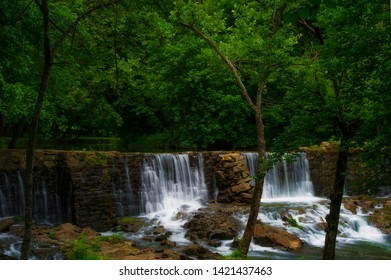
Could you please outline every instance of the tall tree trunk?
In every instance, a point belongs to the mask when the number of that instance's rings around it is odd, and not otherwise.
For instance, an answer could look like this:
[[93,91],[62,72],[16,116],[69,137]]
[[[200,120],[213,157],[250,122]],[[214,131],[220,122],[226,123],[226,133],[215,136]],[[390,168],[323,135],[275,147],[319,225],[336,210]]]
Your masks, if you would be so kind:
[[330,195],[330,209],[329,213],[326,217],[327,225],[326,231],[325,244],[323,252],[323,259],[328,260],[335,259],[335,252],[339,221],[341,205],[342,201],[346,175],[348,160],[349,141],[350,135],[347,128],[342,125],[340,125],[342,135],[340,144],[338,154],[336,169],[334,186],[332,191]]
[[44,67],[40,82],[38,94],[34,110],[34,113],[30,125],[29,130],[28,143],[26,151],[26,163],[24,183],[25,185],[25,225],[23,241],[21,251],[21,259],[25,260],[29,258],[29,253],[30,249],[33,215],[33,179],[34,157],[34,151],[37,134],[39,119],[45,95],[48,85],[49,78],[53,60],[52,59],[52,54],[50,46],[49,29],[49,13],[48,0],[42,0],[42,4],[40,6],[43,16],[44,38]]
[[255,114],[257,130],[257,139],[258,143],[257,147],[258,157],[258,162],[255,182],[256,182],[254,189],[251,203],[250,208],[249,215],[243,235],[239,243],[238,251],[242,257],[247,256],[254,232],[255,226],[257,222],[261,199],[263,191],[263,187],[265,175],[264,165],[266,152],[265,140],[264,135],[264,126],[261,114],[258,110]]
[[43,16],[44,40],[44,67],[39,86],[38,94],[31,123],[29,129],[28,145],[26,151],[26,163],[24,183],[25,185],[25,223],[24,236],[21,251],[21,259],[28,259],[30,250],[33,214],[33,178],[34,158],[35,142],[36,142],[39,119],[44,100],[45,95],[47,91],[49,79],[54,57],[57,50],[66,37],[76,28],[77,24],[88,16],[88,15],[101,8],[113,5],[122,1],[123,0],[114,0],[106,2],[102,2],[94,6],[92,6],[78,16],[66,30],[62,30],[62,34],[56,39],[52,48],[49,34],[50,24],[48,0],[42,0],[40,3],[39,0],[34,0],[36,4],[40,9]]
[[252,239],[260,207],[260,201],[262,196],[265,173],[264,166],[266,150],[264,131],[264,127],[261,110],[262,104],[262,98],[266,87],[267,75],[261,78],[257,91],[255,105],[236,68],[230,60],[221,50],[215,42],[201,31],[202,30],[197,29],[195,25],[186,23],[181,19],[180,14],[177,14],[179,24],[189,29],[206,42],[220,57],[227,66],[236,82],[241,92],[243,98],[253,113],[256,123],[257,139],[258,161],[257,176],[252,199],[249,215],[244,233],[239,243],[239,252],[242,257],[247,256]]

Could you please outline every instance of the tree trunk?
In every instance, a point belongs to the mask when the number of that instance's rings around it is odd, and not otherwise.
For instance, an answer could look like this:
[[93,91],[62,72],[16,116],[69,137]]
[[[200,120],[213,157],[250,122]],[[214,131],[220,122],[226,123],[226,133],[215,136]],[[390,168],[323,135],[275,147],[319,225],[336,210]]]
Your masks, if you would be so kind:
[[29,130],[28,145],[26,151],[26,166],[24,182],[25,186],[25,223],[24,236],[21,251],[21,259],[28,259],[29,255],[31,240],[32,223],[33,213],[32,214],[33,206],[33,179],[34,157],[35,142],[36,142],[39,119],[45,95],[47,91],[50,74],[53,63],[53,61],[56,51],[66,37],[76,28],[77,24],[90,14],[98,9],[121,2],[123,0],[113,0],[106,3],[103,2],[91,7],[77,17],[68,28],[69,29],[64,30],[51,47],[51,43],[49,35],[50,24],[48,0],[42,0],[40,4],[38,0],[34,0],[43,15],[44,41],[44,67],[39,86],[38,94],[31,123]]
[[193,24],[186,24],[181,18],[179,13],[177,17],[179,24],[189,29],[206,42],[220,57],[227,66],[236,82],[241,92],[243,98],[253,113],[256,121],[257,140],[258,160],[258,167],[256,179],[256,185],[254,189],[249,216],[243,236],[240,241],[238,250],[242,258],[243,257],[247,256],[252,239],[260,207],[260,201],[262,196],[264,179],[265,175],[264,165],[266,150],[264,131],[264,127],[261,110],[262,106],[262,99],[266,84],[267,75],[260,80],[257,91],[255,105],[251,98],[235,66],[226,55],[225,55],[214,41],[206,35]]
[[323,252],[323,259],[328,260],[335,259],[335,254],[336,240],[338,232],[339,219],[340,215],[340,210],[342,201],[346,175],[348,159],[348,152],[349,146],[348,142],[349,138],[349,135],[346,129],[342,128],[342,134],[341,141],[338,153],[334,187],[330,196],[330,213],[326,216],[327,226],[326,231],[325,244]]
[[264,135],[264,126],[261,115],[258,110],[255,114],[257,128],[258,154],[258,162],[255,182],[256,182],[250,207],[249,215],[244,232],[242,238],[239,243],[238,250],[243,259],[246,255],[247,256],[251,242],[253,237],[255,225],[256,225],[260,206],[261,199],[263,191],[263,187],[265,175],[264,164],[266,151]]
[[27,260],[29,257],[33,217],[33,179],[34,157],[34,151],[37,134],[38,125],[45,94],[47,90],[49,78],[53,60],[52,59],[52,54],[50,46],[49,29],[49,15],[48,0],[42,0],[42,3],[40,7],[43,15],[44,37],[44,61],[45,59],[44,67],[40,82],[38,94],[34,110],[34,112],[29,129],[28,143],[26,151],[26,165],[24,181],[25,187],[25,224],[23,241],[21,251],[21,259]]

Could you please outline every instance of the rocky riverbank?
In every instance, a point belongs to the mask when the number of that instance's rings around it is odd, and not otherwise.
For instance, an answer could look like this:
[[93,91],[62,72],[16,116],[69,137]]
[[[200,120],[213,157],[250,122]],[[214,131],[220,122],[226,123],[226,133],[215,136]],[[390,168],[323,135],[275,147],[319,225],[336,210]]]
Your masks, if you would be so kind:
[[[111,236],[97,232],[89,227],[80,227],[67,223],[56,226],[35,226],[33,230],[33,236],[32,257],[36,259],[95,259],[134,260],[163,259],[170,260],[193,259],[221,259],[227,256],[212,252],[211,248],[220,246],[225,241],[230,242],[235,248],[235,241],[240,235],[243,228],[242,217],[248,212],[248,206],[244,204],[226,204],[212,203],[185,217],[178,213],[177,219],[186,219],[184,226],[186,238],[191,241],[189,245],[178,245],[170,239],[172,233],[161,225],[157,224],[151,226],[151,221],[141,218],[123,218],[119,219],[116,227],[112,229]],[[365,196],[344,198],[344,208],[354,213],[368,215],[368,220],[384,233],[391,234],[391,198],[373,198]],[[307,245],[298,236],[283,227],[269,225],[259,221],[254,231],[254,243],[266,247],[272,247],[277,249],[295,251]],[[13,218],[0,220],[0,234],[6,234],[14,238],[0,239],[0,250],[9,246],[11,242],[20,241],[23,235],[23,223]],[[287,226],[292,226],[293,221],[284,209],[279,215]],[[125,238],[126,232],[141,235],[142,244]],[[0,259],[10,259],[10,256],[0,255]],[[325,228],[325,224],[319,226]]]

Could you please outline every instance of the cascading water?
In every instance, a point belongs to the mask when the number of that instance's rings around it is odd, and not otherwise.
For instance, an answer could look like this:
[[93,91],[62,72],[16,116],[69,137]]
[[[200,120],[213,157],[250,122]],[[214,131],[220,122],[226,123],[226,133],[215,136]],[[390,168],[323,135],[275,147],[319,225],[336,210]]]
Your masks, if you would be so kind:
[[156,217],[165,227],[175,231],[181,224],[178,217],[195,210],[202,206],[202,203],[206,201],[208,194],[205,182],[203,168],[203,159],[201,153],[198,157],[198,162],[192,166],[188,154],[155,154],[147,157],[144,160],[141,173],[141,187],[140,200],[142,213],[151,218]]
[[[295,161],[289,163],[287,160],[283,159],[275,165],[273,167],[266,175],[265,179],[262,199],[282,199],[284,198],[289,200],[297,198],[309,197],[313,197],[314,192],[312,183],[310,179],[308,161],[305,153],[301,153]],[[247,152],[248,153],[243,153],[251,176],[255,176],[257,168],[258,154]],[[254,185],[254,181],[250,182]]]
[[202,161],[202,156],[200,156],[199,166],[190,167],[189,156],[186,154],[157,154],[144,159],[143,167],[141,173],[141,208],[143,213],[148,214],[164,211],[168,209],[177,209],[181,205],[188,204],[188,206],[195,203],[199,206],[199,201],[207,199],[207,191],[204,179]]
[[5,197],[2,191],[0,189],[0,217],[4,217],[9,216],[8,211],[7,202]]
[[[117,183],[113,182],[113,194],[115,199],[117,216],[119,217],[130,216],[139,214],[139,207],[137,201],[135,197],[136,196],[133,190],[131,180],[131,173],[128,165],[129,163],[127,157],[124,165],[125,175],[123,181]],[[123,176],[118,176],[121,177]]]
[[[127,161],[118,186],[113,183],[114,196],[117,201],[117,214],[121,216],[135,213],[128,207],[137,207],[136,215],[141,214],[152,221],[147,227],[160,224],[173,234],[169,237],[179,245],[191,243],[185,236],[185,231],[182,226],[187,220],[188,215],[204,205],[208,198],[208,191],[205,183],[202,153],[191,159],[188,154],[153,154],[145,156],[143,160],[140,172],[140,184],[139,200],[133,197],[136,193],[131,184],[131,174]],[[283,258],[288,259],[297,258],[298,254],[303,254],[310,258],[319,258],[324,242],[325,217],[329,212],[327,199],[315,197],[309,176],[308,163],[305,154],[301,154],[294,162],[281,161],[266,176],[259,218],[262,222],[284,227],[289,231],[296,234],[306,245],[303,250],[296,252],[290,252],[267,248],[252,243],[250,255],[255,258]],[[343,252],[352,251],[352,253],[344,255],[343,258],[354,258],[355,246],[359,242],[365,242],[369,244],[389,244],[389,239],[377,229],[368,224],[365,215],[359,212],[355,214],[347,210],[342,206],[341,213],[340,232],[337,245]],[[19,215],[23,212],[23,183],[20,171],[12,174],[3,173],[0,177],[0,217]],[[69,204],[70,198],[67,203],[63,201],[66,196],[43,182],[36,187],[34,200],[39,209],[35,209],[35,218],[45,222],[56,221],[61,215],[62,210],[61,203]],[[256,174],[257,153],[244,153],[251,176]],[[10,255],[17,255],[19,241],[9,240],[10,246],[1,250]],[[391,246],[382,247],[380,253],[391,259]],[[222,253],[229,253],[232,249],[228,247],[213,248]],[[299,227],[293,227],[286,221],[290,219],[296,221]],[[142,239],[144,233],[135,233],[137,240]],[[7,235],[0,235],[1,240],[12,238]],[[244,216],[240,217],[244,225],[248,217]],[[369,258],[364,253],[362,259]],[[222,244],[230,244],[228,240]]]
[[[329,211],[329,201],[324,198],[315,197],[312,183],[310,179],[308,162],[305,153],[301,153],[295,161],[289,162],[283,159],[272,168],[267,174],[265,178],[261,209],[258,218],[264,223],[282,227],[295,234],[306,244],[314,248],[321,248],[324,246],[325,236],[324,228],[326,224],[325,218]],[[358,242],[367,242],[367,244],[383,244],[387,238],[380,230],[370,225],[362,213],[355,214],[349,211],[342,205],[341,209],[338,240],[338,246],[346,246],[346,244],[354,244]],[[256,153],[243,153],[251,176],[255,176],[258,156]],[[266,249],[258,245],[252,244],[252,254],[256,257],[260,256],[255,252],[273,251],[273,249]],[[289,258],[293,255],[283,256],[285,253],[275,251],[271,254],[283,254],[279,257],[285,258]],[[295,221],[296,226],[289,225],[289,221]],[[389,246],[380,250],[391,251]],[[244,224],[247,218],[247,216],[241,218]],[[347,254],[347,258],[353,258],[354,252],[352,256]]]
[[[44,179],[40,184],[34,187],[33,205],[34,207],[33,211],[34,221],[40,224],[57,224],[63,222],[67,214],[63,214],[62,207],[62,203],[59,195],[57,189],[49,191],[49,188]],[[17,172],[8,174],[6,173],[1,174],[2,180],[0,180],[0,218],[12,216],[24,216],[24,182],[21,174],[18,170]]]
[[24,186],[23,182],[22,177],[19,171],[15,175],[12,183],[10,177],[6,173],[2,174],[3,179],[0,183],[0,218],[9,216],[22,215],[24,214]]

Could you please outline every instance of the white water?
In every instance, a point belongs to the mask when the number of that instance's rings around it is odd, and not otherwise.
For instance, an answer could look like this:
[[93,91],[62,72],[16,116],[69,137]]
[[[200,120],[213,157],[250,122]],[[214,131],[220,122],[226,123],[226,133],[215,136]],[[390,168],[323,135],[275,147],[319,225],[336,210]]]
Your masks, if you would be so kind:
[[[321,259],[325,238],[325,234],[324,230],[325,222],[325,217],[329,211],[328,205],[329,201],[322,198],[318,198],[306,202],[277,202],[276,200],[272,202],[262,202],[258,219],[265,223],[273,226],[282,227],[299,237],[304,244],[303,248],[297,251],[288,251],[270,247],[265,247],[255,243],[251,243],[249,253],[250,258],[273,259]],[[337,257],[344,259],[391,259],[391,250],[390,237],[368,223],[364,214],[355,214],[347,210],[342,205],[339,228],[340,233],[337,238]],[[228,255],[234,250],[230,247],[233,240],[228,240],[223,242],[221,246],[217,248],[208,248],[212,251]],[[288,217],[295,220],[300,228],[289,225],[283,217]],[[237,217],[243,224],[244,228],[248,215],[242,215]],[[242,236],[243,232],[241,232],[238,237]]]
[[[185,231],[182,227],[187,220],[188,214],[203,206],[208,199],[204,176],[202,155],[200,154],[197,161],[191,165],[188,154],[156,154],[145,158],[141,172],[141,189],[140,198],[142,215],[162,225],[174,234],[169,238],[179,245],[191,242],[185,238]],[[312,184],[309,177],[308,163],[303,153],[296,164],[281,163],[277,166],[278,171],[269,172],[265,186],[270,189],[265,191],[262,200],[262,204],[258,218],[265,223],[285,227],[289,231],[298,235],[307,245],[317,248],[323,247],[325,234],[322,226],[325,222],[325,217],[329,212],[327,199],[313,196]],[[386,236],[377,229],[368,224],[363,213],[354,214],[341,207],[341,220],[339,229],[341,233],[338,238],[338,246],[346,244],[355,244],[361,241],[367,241],[371,243],[381,244],[386,243]],[[276,249],[263,247],[252,243],[250,256],[258,257],[267,254],[271,258],[275,258],[276,254],[285,254],[287,253]],[[232,249],[228,246],[232,241],[223,241],[223,246],[215,249],[221,253],[228,255]],[[282,214],[295,220],[302,229],[295,228],[288,225],[283,220]],[[2,251],[10,255],[16,255],[18,251],[16,245],[12,245]],[[126,177],[128,190],[130,190],[130,175],[127,169]],[[253,163],[257,161],[253,153],[249,153],[247,157],[251,158]],[[43,201],[43,212],[47,214],[47,202]],[[46,185],[42,185],[41,193],[47,195]],[[247,217],[243,216],[238,218],[245,224]],[[140,240],[144,233],[138,233]],[[8,192],[2,194],[7,199]],[[2,206],[1,211],[9,211]]]
[[[269,170],[265,178],[262,199],[263,201],[268,200],[276,200],[281,201],[283,200],[290,201],[294,200],[299,201],[310,199],[314,196],[313,184],[312,183],[309,174],[309,167],[307,158],[305,153],[301,153],[296,160],[292,162],[282,159]],[[250,176],[256,176],[258,154],[247,152],[248,153],[243,153],[249,170]]]
[[[197,166],[190,167],[188,155],[158,154],[146,159],[142,171],[142,191],[141,196],[142,210],[148,219],[154,219],[174,234],[169,238],[181,244],[190,243],[185,238],[185,232],[182,227],[186,220],[186,214],[196,210],[202,206],[202,201],[207,201],[207,190],[204,182],[202,156]],[[325,231],[324,233],[325,217],[329,213],[328,200],[314,196],[313,187],[309,175],[308,163],[305,154],[301,154],[295,162],[289,163],[283,160],[272,169],[266,176],[264,195],[262,199],[262,204],[258,219],[269,224],[284,227],[289,231],[297,235],[306,245],[318,248],[324,247]],[[359,241],[366,241],[380,244],[386,240],[386,236],[367,222],[365,215],[352,213],[341,207],[341,220],[339,229],[341,233],[338,238],[339,244],[347,244]],[[252,243],[250,249],[253,257],[263,256],[266,252],[272,257],[276,254],[285,254],[285,252],[272,248],[263,247]],[[245,153],[251,175],[255,174],[254,165],[257,161],[255,153]],[[210,249],[227,255],[232,250],[229,246],[232,241],[224,241],[221,247]],[[301,229],[290,226],[283,220],[282,212],[284,216],[295,220]],[[245,224],[248,216],[237,217]]]
[[141,210],[144,215],[151,219],[157,219],[166,228],[174,232],[181,232],[176,236],[177,240],[184,240],[184,233],[181,227],[185,221],[183,218],[188,214],[195,211],[204,205],[208,198],[208,194],[205,182],[203,168],[203,159],[201,153],[198,157],[198,161],[196,166],[191,166],[188,154],[156,154],[144,159],[141,175],[141,191],[140,196]]

